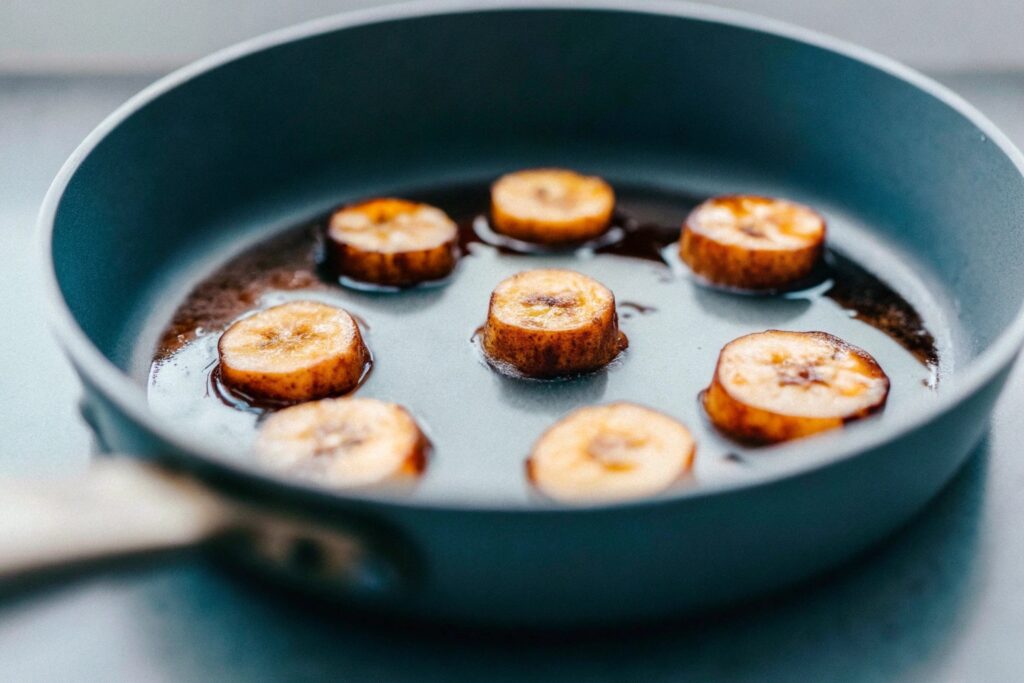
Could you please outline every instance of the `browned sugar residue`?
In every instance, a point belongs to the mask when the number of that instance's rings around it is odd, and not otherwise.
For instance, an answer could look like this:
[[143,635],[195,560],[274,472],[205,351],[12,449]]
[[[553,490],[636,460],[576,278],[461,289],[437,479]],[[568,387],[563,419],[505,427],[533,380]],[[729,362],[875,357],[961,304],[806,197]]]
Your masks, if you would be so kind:
[[[265,292],[287,290],[311,290],[333,288],[338,284],[319,262],[324,218],[268,239],[239,254],[194,288],[172,318],[159,343],[154,360],[159,363],[203,333],[219,333],[241,315],[256,308]],[[587,249],[594,253],[642,259],[664,265],[666,250],[675,248],[688,207],[696,206],[702,198],[659,192],[623,192],[624,207],[617,210],[607,234],[580,244],[549,247],[504,241],[500,235],[480,236],[474,223],[485,222],[489,196],[487,185],[446,187],[414,198],[446,210],[458,223],[461,255],[471,254],[470,247],[478,243],[508,255],[565,253],[570,259],[576,249]],[[800,287],[831,282],[824,294],[862,321],[886,333],[929,367],[938,367],[937,343],[917,311],[888,285],[852,261],[830,251],[812,279]],[[202,371],[209,373],[208,394],[230,406],[262,414],[284,406],[239,394],[222,384],[218,374],[209,367]],[[626,316],[651,313],[656,309],[632,302],[620,302]],[[625,335],[620,336],[621,349],[626,347]],[[543,303],[556,306],[562,302],[554,301]],[[674,277],[666,267],[666,279]],[[356,320],[366,330],[366,321]]]
[[631,313],[634,312],[640,315],[645,315],[656,312],[658,310],[656,307],[631,301],[622,301],[618,303],[618,309],[628,309],[623,313],[623,317],[631,317]]
[[229,261],[208,278],[195,287],[175,313],[159,342],[155,360],[164,359],[197,337],[197,330],[220,333],[236,318],[254,307],[265,292],[273,290],[296,290],[325,287],[317,273],[318,226],[312,225],[302,229],[288,231],[256,245]]
[[296,402],[256,397],[235,389],[223,381],[219,364],[215,364],[208,376],[207,383],[206,395],[219,401],[229,407],[254,414],[261,418],[270,412],[292,406]]
[[843,308],[852,311],[855,317],[887,334],[928,367],[937,367],[939,360],[936,341],[913,306],[885,283],[852,261],[831,251],[826,258],[827,275],[832,281],[832,286],[823,294]]
[[[882,331],[910,352],[923,364],[932,368],[937,367],[939,359],[936,341],[916,309],[886,283],[851,260],[829,250],[814,274],[797,286],[804,288],[831,280],[831,287],[823,294],[845,309],[851,310],[856,318]],[[681,230],[679,226],[642,223],[621,212],[617,212],[614,224],[620,226],[624,234],[619,241],[594,249],[596,253],[620,255],[664,263],[664,250],[678,242]],[[638,308],[639,313],[647,312]],[[629,305],[624,302],[619,306]]]

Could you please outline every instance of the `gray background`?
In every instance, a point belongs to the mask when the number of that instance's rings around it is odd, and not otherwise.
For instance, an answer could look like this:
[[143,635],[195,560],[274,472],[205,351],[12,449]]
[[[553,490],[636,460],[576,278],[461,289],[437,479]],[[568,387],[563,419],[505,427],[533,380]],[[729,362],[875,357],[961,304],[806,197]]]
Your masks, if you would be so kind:
[[[176,66],[212,50],[271,29],[342,10],[384,4],[374,0],[170,0],[103,0],[94,3],[77,0],[4,0],[0,5],[0,67],[23,70],[125,71],[160,70]],[[844,0],[731,0],[707,3],[770,16],[836,35],[878,50],[927,70],[1024,68],[1024,3],[1019,0]]]
[[[833,575],[777,598],[711,619],[619,633],[553,638],[475,634],[370,623],[350,615],[321,611],[286,594],[241,580],[196,560],[128,576],[101,577],[30,599],[0,604],[0,680],[81,680],[314,679],[328,676],[353,680],[671,680],[714,677],[747,680],[1016,680],[1024,674],[1024,538],[1018,521],[1024,517],[1024,422],[1021,417],[1024,371],[1014,372],[985,442],[957,479],[915,522],[875,552]],[[42,194],[64,158],[105,114],[158,75],[198,55],[262,31],[363,3],[323,0],[228,2],[109,0],[103,2],[0,0],[0,313],[0,426],[0,473],[51,476],[81,472],[89,462],[90,437],[75,413],[77,384],[42,322],[33,222]],[[1012,0],[985,2],[841,2],[744,0],[727,4],[818,28],[887,52],[929,71],[979,105],[1018,142],[1024,145],[1024,1]]]

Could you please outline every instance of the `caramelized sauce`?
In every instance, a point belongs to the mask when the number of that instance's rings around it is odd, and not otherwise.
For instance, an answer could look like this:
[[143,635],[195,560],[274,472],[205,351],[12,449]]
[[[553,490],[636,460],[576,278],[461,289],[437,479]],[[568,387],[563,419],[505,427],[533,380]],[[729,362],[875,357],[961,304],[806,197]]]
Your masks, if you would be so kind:
[[176,311],[158,344],[155,360],[160,361],[206,332],[220,333],[233,321],[253,308],[265,292],[272,290],[309,290],[327,287],[318,273],[319,229],[315,223],[273,237],[245,251],[222,266],[219,270],[195,287],[186,300]]
[[[651,330],[666,330],[669,317],[694,315],[695,326],[701,325],[699,305],[708,305],[713,317],[730,297],[726,294],[696,296],[702,287],[676,259],[680,228],[688,210],[704,198],[623,191],[611,227],[601,238],[580,244],[541,247],[510,240],[489,229],[485,212],[489,197],[485,184],[450,188],[409,198],[443,208],[458,221],[461,253],[465,260],[446,283],[388,293],[343,289],[321,263],[324,216],[264,241],[228,260],[186,296],[160,338],[151,374],[151,402],[159,399],[164,411],[188,412],[189,401],[206,404],[197,411],[218,429],[244,435],[261,416],[291,403],[256,399],[230,389],[219,380],[215,340],[224,329],[242,315],[283,298],[304,296],[300,292],[360,311],[355,320],[363,331],[375,330],[367,341],[387,364],[363,392],[401,401],[409,394],[398,386],[397,365],[405,369],[401,379],[428,372],[398,364],[393,357],[409,347],[409,324],[420,335],[417,314],[448,318],[442,299],[459,308],[473,307],[455,332],[463,345],[469,336],[477,347],[479,330],[472,331],[486,311],[486,290],[514,269],[532,268],[530,260],[576,267],[617,272],[629,266],[625,259],[644,262],[638,270],[635,286],[618,304],[626,326],[646,326]],[[746,299],[736,316],[720,324],[753,330],[784,325],[787,318],[774,315],[800,309],[801,305],[823,306],[825,326],[838,317],[846,321],[837,304],[856,319],[884,333],[933,371],[938,363],[937,343],[920,313],[887,284],[843,255],[829,250],[814,276],[793,291],[761,301]],[[531,419],[547,409],[555,416],[581,404],[620,397],[636,388],[632,399],[642,401],[664,371],[651,369],[627,381],[622,369],[637,366],[638,358],[624,357],[607,370],[564,382],[525,383],[491,373],[459,379],[473,392],[494,392],[506,410],[522,412],[516,419],[534,429]],[[687,375],[678,395],[695,394],[707,377]],[[726,336],[715,334],[687,353],[712,353]],[[921,369],[908,355],[904,358],[915,389],[927,392],[915,376]],[[434,397],[411,403],[412,412],[430,412]],[[734,465],[743,458],[730,452],[724,459]],[[450,372],[463,373],[465,358],[457,357],[458,369]],[[713,355],[706,360],[709,378],[713,369]],[[623,257],[600,262],[594,256]],[[636,339],[643,340],[647,331],[636,330]],[[669,403],[656,408],[674,411]],[[163,365],[170,371],[161,379]],[[921,381],[934,389],[933,380]]]
[[627,319],[633,316],[634,313],[640,315],[646,315],[652,313],[657,312],[657,307],[642,304],[631,301],[622,301],[618,303],[618,309],[627,309],[621,313],[622,317]]
[[205,397],[214,398],[230,408],[252,413],[260,419],[270,412],[276,410],[294,405],[294,402],[256,397],[235,389],[223,382],[219,364],[214,361],[209,367]]
[[[197,286],[178,309],[161,337],[155,357],[160,361],[205,331],[220,332],[232,321],[251,309],[265,292],[273,290],[317,290],[333,286],[320,256],[322,227],[327,221],[323,218],[269,239],[242,253]],[[936,341],[913,306],[883,281],[844,256],[829,249],[818,271],[798,288],[811,288],[827,281],[831,285],[822,293],[858,319],[889,335],[925,365],[934,366],[939,362]],[[592,241],[554,247],[534,245],[507,238],[490,230],[486,214],[457,215],[460,248],[464,256],[471,256],[475,245],[484,245],[507,255],[554,254],[588,251],[666,263],[666,251],[679,239],[680,227],[643,221],[618,209],[608,233]],[[631,308],[639,314],[653,313],[657,308],[631,302],[621,302],[620,307]],[[486,205],[486,194],[475,188],[459,198],[464,205],[468,196],[477,198],[477,206]],[[356,318],[363,329],[370,329],[365,319]]]
[[938,366],[939,359],[936,340],[915,308],[888,285],[849,259],[835,252],[829,251],[824,260],[824,277],[832,284],[823,294],[852,314],[856,318],[882,331],[914,355],[921,363],[933,368]]
[[[851,260],[832,250],[827,250],[824,258],[814,274],[786,291],[792,293],[829,283],[822,294],[850,312],[853,316],[890,336],[927,367],[938,366],[938,354],[936,341],[913,306],[886,283]],[[572,253],[583,251],[642,259],[658,263],[671,263],[674,259],[675,247],[680,235],[681,227],[642,222],[618,211],[608,234],[617,235],[615,240],[598,239],[557,248],[528,245],[520,248],[514,240],[497,239],[483,227],[488,225],[486,216],[478,215],[460,222],[460,240],[466,252],[471,252],[470,244],[482,243],[497,249],[504,254],[531,254]],[[631,302],[621,302],[620,307],[632,308],[641,315],[653,312],[656,308]],[[739,292],[750,295],[777,295],[778,291],[766,292]],[[703,286],[716,287],[694,277]]]
[[738,465],[746,465],[747,463],[746,459],[741,455],[735,452],[726,452],[723,458],[726,461]]

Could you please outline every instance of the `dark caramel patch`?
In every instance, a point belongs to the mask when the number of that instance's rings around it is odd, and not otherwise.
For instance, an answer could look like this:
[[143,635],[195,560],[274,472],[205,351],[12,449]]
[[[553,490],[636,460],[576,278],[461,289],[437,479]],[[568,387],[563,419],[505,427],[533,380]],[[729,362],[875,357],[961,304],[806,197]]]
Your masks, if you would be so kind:
[[849,259],[831,251],[826,258],[827,275],[831,280],[833,285],[823,294],[843,308],[851,311],[856,318],[878,329],[892,338],[928,367],[937,367],[939,359],[937,345],[935,339],[914,307],[888,285]]
[[325,286],[317,274],[316,252],[318,228],[315,224],[287,232],[260,243],[236,256],[195,287],[176,311],[158,344],[155,360],[161,360],[194,339],[199,331],[220,332],[242,314],[252,309],[265,292],[273,290],[296,290],[321,288]]

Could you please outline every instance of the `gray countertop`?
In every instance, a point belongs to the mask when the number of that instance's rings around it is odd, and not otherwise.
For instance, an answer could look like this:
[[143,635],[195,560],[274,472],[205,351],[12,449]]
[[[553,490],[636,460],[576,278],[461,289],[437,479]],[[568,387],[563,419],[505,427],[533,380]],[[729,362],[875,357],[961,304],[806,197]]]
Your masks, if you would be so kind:
[[[875,551],[829,576],[769,600],[700,621],[593,635],[531,637],[523,634],[478,634],[437,628],[374,623],[316,606],[194,559],[133,574],[100,577],[0,606],[0,680],[240,680],[341,678],[355,680],[667,680],[721,678],[744,680],[1019,680],[1024,674],[1024,507],[1024,419],[1024,368],[1012,375],[986,439],[958,477],[916,520]],[[0,334],[0,412],[5,440],[0,445],[0,474],[49,476],[83,470],[89,461],[91,437],[75,412],[79,386],[42,321],[34,221],[43,193],[65,157],[103,116],[152,79],[136,77],[0,77],[0,234],[3,238],[0,304],[4,319]],[[941,79],[973,101],[1024,147],[1024,74],[952,74]]]

